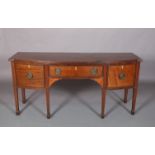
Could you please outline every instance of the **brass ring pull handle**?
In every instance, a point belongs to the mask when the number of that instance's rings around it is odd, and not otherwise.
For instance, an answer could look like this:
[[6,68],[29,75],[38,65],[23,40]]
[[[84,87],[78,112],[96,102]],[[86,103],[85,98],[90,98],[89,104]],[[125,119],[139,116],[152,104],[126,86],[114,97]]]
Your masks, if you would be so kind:
[[26,75],[27,79],[31,80],[32,78],[33,80],[33,74],[30,72],[29,71]]
[[92,76],[93,75],[97,75],[98,71],[98,69],[96,68],[92,68],[91,71]]
[[122,80],[124,80],[126,76],[127,75],[123,72],[122,71],[119,75],[119,79]]
[[60,69],[62,68],[56,68],[55,71],[56,76],[57,75],[61,75],[62,70]]

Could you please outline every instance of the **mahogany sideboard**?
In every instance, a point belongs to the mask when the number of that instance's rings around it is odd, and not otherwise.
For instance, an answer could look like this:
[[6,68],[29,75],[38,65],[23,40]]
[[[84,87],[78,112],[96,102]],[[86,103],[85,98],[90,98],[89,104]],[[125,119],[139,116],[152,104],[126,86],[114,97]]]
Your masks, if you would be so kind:
[[53,83],[59,80],[64,79],[90,79],[96,81],[100,85],[102,92],[101,117],[104,118],[105,105],[106,95],[106,90],[111,89],[124,89],[124,103],[128,102],[127,101],[128,91],[129,87],[133,89],[132,105],[131,112],[132,116],[135,112],[136,100],[138,85],[139,73],[141,58],[140,58],[132,53],[50,53],[22,52],[18,52],[9,59],[11,63],[12,70],[13,86],[15,102],[16,110],[16,114],[18,115],[20,114],[19,105],[18,92],[18,88],[21,88],[22,96],[22,102],[24,103],[27,101],[25,95],[25,89],[45,89],[46,99],[47,114],[47,118],[50,118],[51,115],[50,110],[50,99],[49,90]]

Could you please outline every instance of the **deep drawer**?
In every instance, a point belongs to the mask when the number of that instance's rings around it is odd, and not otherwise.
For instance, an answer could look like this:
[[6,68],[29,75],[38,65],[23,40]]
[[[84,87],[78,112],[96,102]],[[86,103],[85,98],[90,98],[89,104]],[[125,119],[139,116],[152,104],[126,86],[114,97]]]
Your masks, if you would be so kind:
[[108,75],[108,86],[109,88],[113,88],[117,87],[115,88],[122,87],[133,86],[135,78],[135,64],[129,64],[127,65],[113,65],[109,66]]
[[17,81],[17,85],[20,87],[27,87],[40,88],[44,86],[44,67],[40,65],[39,67],[39,65],[23,64],[16,63],[15,66],[16,75]]

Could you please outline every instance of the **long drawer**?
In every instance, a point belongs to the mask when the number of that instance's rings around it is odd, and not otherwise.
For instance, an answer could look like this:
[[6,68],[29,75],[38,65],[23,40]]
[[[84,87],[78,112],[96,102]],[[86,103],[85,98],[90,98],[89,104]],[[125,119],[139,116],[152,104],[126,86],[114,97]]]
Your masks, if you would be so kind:
[[52,77],[79,77],[83,78],[90,77],[101,77],[102,75],[102,66],[50,66],[49,73],[51,78]]

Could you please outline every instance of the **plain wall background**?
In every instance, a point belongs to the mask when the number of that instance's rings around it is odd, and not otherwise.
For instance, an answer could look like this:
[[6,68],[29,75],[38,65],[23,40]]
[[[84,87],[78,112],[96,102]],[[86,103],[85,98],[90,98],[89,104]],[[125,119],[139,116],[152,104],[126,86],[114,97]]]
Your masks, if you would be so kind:
[[87,29],[83,28],[79,29],[71,28],[66,29],[58,28],[43,28],[41,29],[37,28],[35,29],[29,28],[5,29],[0,29],[0,71],[1,69],[0,79],[11,78],[11,72],[10,65],[7,59],[18,51],[39,52],[132,52],[140,56],[143,60],[141,67],[140,80],[149,80],[154,81],[155,79],[155,36],[155,29],[135,29],[131,28],[127,29],[105,28],[98,29],[92,28]]

